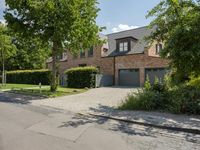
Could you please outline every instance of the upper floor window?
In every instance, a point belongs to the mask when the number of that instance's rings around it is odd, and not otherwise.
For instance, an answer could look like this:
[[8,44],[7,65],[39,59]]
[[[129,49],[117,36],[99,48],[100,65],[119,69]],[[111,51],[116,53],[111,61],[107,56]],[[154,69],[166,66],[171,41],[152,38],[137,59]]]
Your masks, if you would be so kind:
[[119,45],[119,50],[120,52],[124,52],[128,51],[128,42],[120,42]]
[[85,58],[85,51],[81,51],[80,54],[80,58]]
[[160,50],[161,51],[163,47],[162,44],[156,44],[156,55],[160,54]]
[[127,52],[133,50],[134,42],[135,44],[138,40],[136,38],[132,37],[123,37],[125,38],[116,39],[116,48],[117,52]]
[[94,51],[92,46],[88,51],[88,57],[92,57],[94,54],[93,55]]
[[73,54],[73,59],[77,59],[78,58],[77,54]]
[[65,51],[64,53],[57,55],[56,58],[58,60],[63,60],[67,59],[67,53]]
[[61,54],[59,55],[58,56],[57,54],[56,59],[59,60],[63,59],[63,55]]

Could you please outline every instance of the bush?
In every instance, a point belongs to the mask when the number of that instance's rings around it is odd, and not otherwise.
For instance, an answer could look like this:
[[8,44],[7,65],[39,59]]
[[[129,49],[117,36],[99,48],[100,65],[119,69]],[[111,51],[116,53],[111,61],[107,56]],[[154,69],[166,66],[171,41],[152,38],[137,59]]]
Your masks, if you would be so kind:
[[167,101],[165,101],[165,97],[167,96],[167,93],[161,93],[157,91],[146,90],[142,90],[137,93],[133,93],[128,95],[126,99],[119,108],[123,110],[147,110],[145,111],[159,110],[163,111],[166,107],[167,103]]
[[184,85],[173,89],[170,95],[171,95],[170,97],[171,101],[174,101],[179,102],[179,106],[177,104],[177,107],[179,107],[179,112],[181,113],[194,114],[200,114],[200,90],[196,88],[191,86]]
[[200,76],[198,77],[191,77],[190,81],[187,83],[187,85],[195,88],[200,89]]
[[200,90],[197,88],[193,86],[184,85],[180,85],[172,88],[166,88],[165,84],[159,84],[157,83],[152,86],[150,90],[144,89],[136,93],[129,94],[126,99],[119,108],[123,110],[138,110],[153,111],[151,110],[176,113],[193,114],[200,114]]
[[138,91],[138,93],[133,93],[128,95],[126,99],[120,107],[120,109],[125,110],[147,110],[151,111],[149,110],[154,110],[155,105],[153,101],[155,94],[154,96],[154,92],[147,90],[143,90],[145,91]]
[[37,84],[41,83],[43,85],[49,85],[50,83],[50,77],[51,71],[47,70],[18,70],[16,71],[11,71],[7,72],[7,83],[25,84]]
[[150,80],[148,75],[144,85],[145,90],[150,90],[151,89],[151,85]]
[[98,69],[94,67],[75,67],[77,68],[73,68],[66,71],[68,87],[75,88],[83,88],[87,87],[90,88],[95,87],[95,74],[99,73],[98,72]]

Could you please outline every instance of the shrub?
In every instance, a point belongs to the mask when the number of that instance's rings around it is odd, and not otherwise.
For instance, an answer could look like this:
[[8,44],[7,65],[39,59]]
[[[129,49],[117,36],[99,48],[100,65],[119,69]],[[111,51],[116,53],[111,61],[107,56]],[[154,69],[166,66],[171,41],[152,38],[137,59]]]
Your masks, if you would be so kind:
[[75,88],[83,88],[87,87],[90,88],[95,87],[95,74],[99,73],[98,72],[98,69],[94,67],[75,67],[77,68],[73,68],[66,71],[68,87]]
[[191,86],[184,85],[179,87],[178,87],[172,90],[171,96],[170,98],[171,100],[179,102],[180,108],[179,112],[183,113],[192,114],[200,114],[200,90],[196,88]]
[[190,81],[187,83],[187,85],[192,87],[200,89],[200,76],[198,77],[191,77]]
[[146,89],[142,90],[137,93],[133,93],[128,95],[126,99],[119,108],[125,110],[140,110],[153,111],[151,110],[176,113],[195,114],[200,114],[200,90],[197,88],[193,86],[183,85],[176,86],[170,89],[166,88],[165,84],[161,85],[162,84],[154,84],[150,90],[146,90]]
[[132,110],[144,110],[148,111],[155,110],[161,110],[165,109],[166,104],[165,100],[165,96],[167,96],[163,93],[157,92],[149,90],[142,90],[137,93],[133,93],[128,95],[126,99],[119,108],[123,110],[127,110],[125,109]]
[[[153,95],[154,93],[150,91],[144,91],[146,92],[140,91],[137,92],[139,93],[132,93],[127,96],[125,100],[119,108],[123,110],[153,110],[154,104],[150,102],[152,101],[151,100],[153,99],[154,95]],[[142,102],[141,100],[142,98]]]
[[165,92],[166,89],[165,84],[161,83],[155,83],[157,84],[153,84],[151,88],[152,91],[159,92]]
[[144,85],[145,90],[150,90],[151,89],[151,85],[150,80],[148,75]]
[[50,77],[51,71],[47,70],[19,70],[15,71],[11,71],[7,72],[7,83],[11,83],[24,84],[37,84],[41,83],[43,85],[49,85],[50,83]]

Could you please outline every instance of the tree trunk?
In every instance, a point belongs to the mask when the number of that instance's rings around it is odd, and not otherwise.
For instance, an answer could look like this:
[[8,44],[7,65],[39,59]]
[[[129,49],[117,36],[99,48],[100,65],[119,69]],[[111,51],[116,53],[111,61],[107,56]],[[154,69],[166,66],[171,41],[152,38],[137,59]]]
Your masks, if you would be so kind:
[[51,77],[52,75],[51,80],[51,92],[56,92],[58,84],[57,75],[57,57],[56,59],[57,51],[57,46],[56,42],[53,42],[52,55],[52,73]]

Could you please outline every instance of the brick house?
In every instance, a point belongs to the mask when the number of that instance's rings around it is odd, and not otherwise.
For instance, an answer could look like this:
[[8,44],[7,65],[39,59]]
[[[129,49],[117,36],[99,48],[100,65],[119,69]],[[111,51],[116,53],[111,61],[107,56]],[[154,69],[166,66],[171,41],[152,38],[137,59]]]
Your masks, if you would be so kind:
[[[96,46],[87,50],[84,52],[80,52],[80,55],[76,57],[69,53],[64,53],[60,60],[59,71],[61,75],[68,69],[73,67],[82,66],[93,66],[98,67],[102,75],[109,75],[113,76],[113,80],[115,85],[128,86],[143,86],[147,75],[149,76],[151,82],[154,82],[155,77],[158,77],[159,79],[163,79],[164,75],[169,64],[169,61],[164,59],[160,58],[159,54],[159,50],[162,48],[162,44],[153,43],[151,45],[144,40],[145,37],[149,35],[152,31],[145,27],[141,27],[139,28],[110,34],[106,36],[100,36],[104,39],[107,39],[107,43],[102,45]],[[47,62],[49,70],[51,67],[51,59]]]

